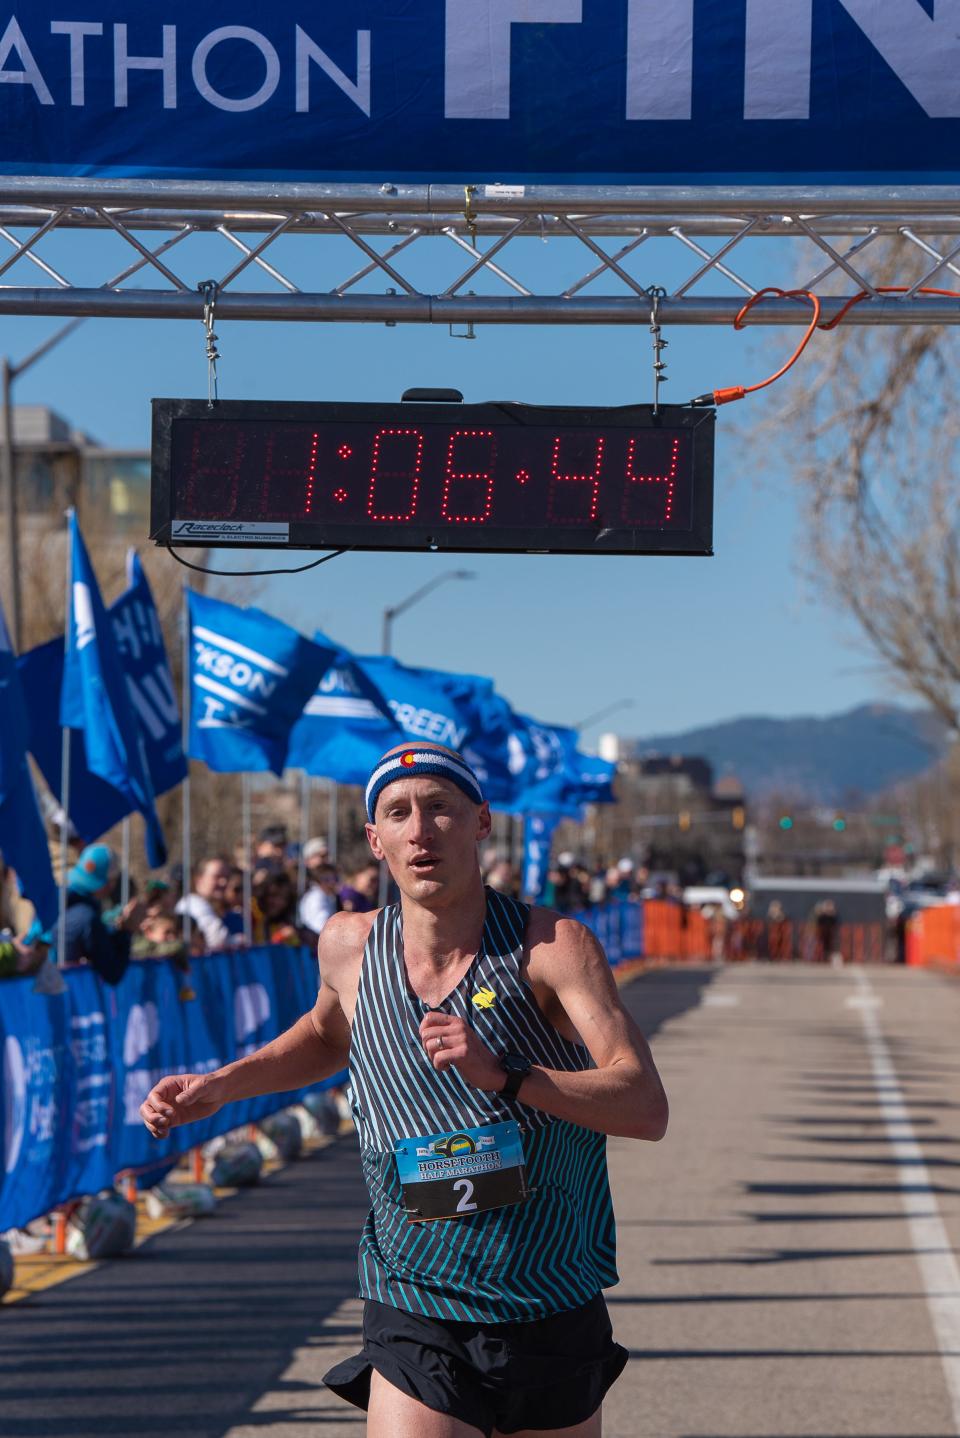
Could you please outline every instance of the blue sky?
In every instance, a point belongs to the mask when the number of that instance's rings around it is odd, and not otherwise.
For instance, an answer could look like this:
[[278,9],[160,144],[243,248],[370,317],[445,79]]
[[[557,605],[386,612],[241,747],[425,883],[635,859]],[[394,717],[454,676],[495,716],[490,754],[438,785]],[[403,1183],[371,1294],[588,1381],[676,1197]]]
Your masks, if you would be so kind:
[[[633,706],[610,716],[609,726],[628,736],[673,731],[743,714],[827,713],[884,696],[881,676],[841,616],[815,602],[799,573],[803,550],[798,500],[783,470],[766,468],[776,451],[751,441],[750,425],[766,411],[764,400],[748,399],[719,413],[714,558],[348,554],[310,574],[262,580],[255,602],[308,633],[318,626],[359,652],[379,649],[382,612],[446,568],[470,568],[475,580],[447,583],[395,622],[394,653],[403,662],[489,674],[514,707],[549,722],[571,723],[626,698]],[[445,327],[218,323],[222,398],[395,399],[410,385],[454,386],[470,401],[509,399],[534,403],[613,404],[649,401],[652,395],[648,328],[483,327],[473,342],[449,338]],[[200,322],[89,321],[17,383],[16,402],[46,403],[108,446],[148,445],[151,396],[206,396],[206,371]],[[707,389],[759,379],[792,349],[796,332],[675,328],[669,331],[667,400],[679,403]],[[124,264],[124,252],[106,252],[112,236],[54,236],[44,253],[79,283],[99,282]],[[543,282],[564,279],[575,259],[565,241],[529,241],[519,260]],[[4,351],[17,361],[60,323],[40,318],[4,321]],[[654,243],[637,278],[669,284],[674,259]],[[313,284],[343,258],[337,241],[315,241]],[[218,270],[201,248],[181,272],[191,284]],[[804,384],[803,371],[829,336],[820,336],[781,386]],[[439,261],[436,247],[412,274],[429,288]],[[260,553],[255,561],[265,567],[303,562],[310,556]],[[773,280],[772,252],[753,256],[766,277],[750,274],[754,283]]]

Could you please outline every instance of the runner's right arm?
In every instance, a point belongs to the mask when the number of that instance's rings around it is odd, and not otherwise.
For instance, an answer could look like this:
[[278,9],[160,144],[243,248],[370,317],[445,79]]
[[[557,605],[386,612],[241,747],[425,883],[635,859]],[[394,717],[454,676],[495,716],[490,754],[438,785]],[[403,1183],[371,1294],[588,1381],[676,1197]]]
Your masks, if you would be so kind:
[[139,1109],[141,1117],[154,1138],[164,1138],[172,1127],[213,1116],[225,1103],[261,1095],[292,1091],[329,1077],[346,1067],[350,1042],[350,1028],[339,1001],[336,983],[352,948],[353,924],[337,924],[331,918],[319,940],[318,953],[322,983],[315,1006],[284,1033],[255,1052],[208,1074],[171,1074],[158,1082]]

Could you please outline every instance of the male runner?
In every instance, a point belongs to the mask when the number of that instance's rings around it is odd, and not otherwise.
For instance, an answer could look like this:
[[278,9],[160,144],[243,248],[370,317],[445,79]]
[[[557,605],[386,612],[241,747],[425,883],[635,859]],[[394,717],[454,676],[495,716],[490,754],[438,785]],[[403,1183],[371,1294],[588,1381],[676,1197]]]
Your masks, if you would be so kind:
[[359,1244],[360,1291],[365,1300],[363,1352],[326,1374],[327,1385],[368,1412],[368,1438],[494,1438],[501,1434],[598,1438],[602,1397],[625,1365],[626,1352],[614,1343],[601,1289],[616,1283],[614,1224],[606,1173],[605,1134],[655,1140],[665,1133],[668,1105],[647,1044],[621,1004],[603,950],[581,924],[484,889],[476,855],[492,824],[476,775],[460,756],[438,745],[416,743],[388,751],[375,767],[366,790],[368,841],[377,860],[386,860],[402,901],[373,913],[340,913],[330,918],[318,942],[322,984],[314,1010],[261,1050],[208,1075],[169,1075],[154,1088],[140,1110],[149,1131],[161,1138],[175,1125],[207,1117],[231,1100],[300,1088],[349,1066],[353,1107],[372,1207]]

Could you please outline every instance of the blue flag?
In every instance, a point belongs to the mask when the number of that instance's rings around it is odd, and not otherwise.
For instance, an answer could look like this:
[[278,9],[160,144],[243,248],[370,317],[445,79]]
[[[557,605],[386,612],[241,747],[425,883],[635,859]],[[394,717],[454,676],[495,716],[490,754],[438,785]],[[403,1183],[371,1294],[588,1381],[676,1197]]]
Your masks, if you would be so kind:
[[[324,675],[292,732],[287,760],[288,766],[343,783],[364,785],[377,761],[387,749],[403,741],[403,733],[394,719],[387,701],[346,649],[338,647],[334,665]],[[318,631],[313,640],[325,646],[332,646],[332,641]]]
[[562,814],[577,818],[583,804],[615,802],[611,786],[616,766],[582,753],[577,748],[578,733],[574,728],[546,725],[528,716],[514,714],[515,726],[510,739],[512,765],[516,776],[517,792],[512,811],[527,814]]
[[320,680],[335,661],[337,651],[330,643],[315,643],[259,609],[242,608],[188,590],[190,637],[190,707],[189,754],[219,772],[271,770],[279,775],[286,765],[291,733]]
[[[108,610],[132,705],[139,719],[154,794],[163,793],[185,778],[186,766],[181,744],[181,724],[155,604],[138,558],[132,551],[128,569],[129,587]],[[61,801],[62,734],[57,711],[50,703],[50,695],[62,691],[65,641],[60,637],[19,657],[17,664],[27,705],[29,727],[28,746],[51,792]],[[70,731],[70,821],[83,843],[93,842],[136,808],[130,795],[105,782],[88,768],[83,731]]]
[[582,803],[613,803],[617,802],[613,789],[613,784],[617,771],[617,765],[598,757],[577,753],[579,764],[578,785]]
[[515,792],[515,779],[510,768],[509,738],[514,722],[509,705],[495,690],[492,680],[476,676],[403,666],[391,657],[361,657],[356,662],[384,695],[404,736],[437,742],[460,752],[475,770],[486,798],[496,804],[511,801]]
[[51,867],[47,838],[39,811],[27,760],[27,713],[17,667],[3,613],[0,608],[0,779],[0,847],[5,861],[16,873],[21,890],[34,906],[42,926],[46,929],[56,923],[58,909],[58,894]]
[[[28,746],[52,794],[62,803],[62,735],[57,708],[49,700],[62,689],[65,641],[61,636],[20,656],[17,665],[27,708],[29,728]],[[70,730],[70,780],[69,817],[73,827],[84,844],[94,841],[129,814],[134,809],[128,794],[123,793],[92,773],[88,767],[83,731]]]
[[154,868],[166,862],[166,847],[155,808],[143,737],[128,695],[126,679],[111,625],[74,513],[70,514],[70,530],[72,586],[68,618],[68,636],[60,703],[60,724],[83,732],[88,769],[126,796],[131,806],[142,814],[145,822],[148,863]]
[[182,745],[182,724],[157,609],[145,572],[135,551],[130,551],[128,559],[128,587],[110,607],[109,612],[115,639],[126,678],[130,701],[139,723],[153,790],[156,795],[167,792],[186,777],[187,767]]

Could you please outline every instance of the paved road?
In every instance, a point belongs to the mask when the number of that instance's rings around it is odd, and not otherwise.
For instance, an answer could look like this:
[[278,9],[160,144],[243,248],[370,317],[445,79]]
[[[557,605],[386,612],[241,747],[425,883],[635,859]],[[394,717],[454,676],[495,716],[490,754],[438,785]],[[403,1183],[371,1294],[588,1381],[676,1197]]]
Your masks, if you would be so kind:
[[[621,1283],[609,1296],[618,1336],[632,1359],[608,1403],[607,1438],[945,1438],[960,1431],[960,1167],[960,983],[921,972],[760,966],[653,971],[623,990],[626,1000],[653,1040],[672,1102],[671,1132],[660,1146],[610,1141],[611,1172],[619,1223]],[[346,1142],[275,1175],[264,1187],[222,1204],[215,1217],[158,1236],[132,1256],[3,1310],[0,1350],[0,1432],[7,1438],[188,1434],[199,1438],[361,1438],[362,1421],[317,1385],[323,1370],[354,1347],[360,1306],[351,1297],[355,1241],[365,1203],[352,1146]]]

